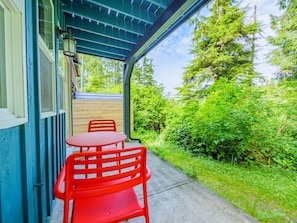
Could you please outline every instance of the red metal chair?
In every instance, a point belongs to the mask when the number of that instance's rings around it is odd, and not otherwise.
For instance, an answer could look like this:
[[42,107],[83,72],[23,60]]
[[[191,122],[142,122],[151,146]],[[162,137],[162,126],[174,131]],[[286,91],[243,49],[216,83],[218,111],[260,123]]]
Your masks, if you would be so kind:
[[117,131],[116,128],[116,124],[114,120],[90,120],[88,126],[88,132],[101,131]]
[[[107,120],[90,120],[88,124],[88,132],[103,131],[112,131],[116,132],[117,131],[116,124],[114,120],[109,120],[105,119]],[[103,148],[108,149],[115,149],[115,147],[111,145],[112,146],[106,146]],[[123,149],[124,147],[124,143],[123,141],[121,145]],[[117,147],[117,144],[114,145]]]
[[[79,153],[70,155],[67,159],[66,163],[61,172],[54,187],[54,193],[57,198],[64,200],[64,223],[68,223],[69,217],[70,201],[73,200],[71,223],[114,222],[118,222],[137,217],[144,216],[147,223],[150,222],[149,218],[147,188],[147,182],[151,176],[151,172],[146,165],[146,157],[147,151],[146,147],[140,146],[139,147],[127,148],[124,150],[108,150],[96,152]],[[142,194],[137,195],[134,188],[136,185],[142,185]],[[141,202],[139,195],[143,198]]]

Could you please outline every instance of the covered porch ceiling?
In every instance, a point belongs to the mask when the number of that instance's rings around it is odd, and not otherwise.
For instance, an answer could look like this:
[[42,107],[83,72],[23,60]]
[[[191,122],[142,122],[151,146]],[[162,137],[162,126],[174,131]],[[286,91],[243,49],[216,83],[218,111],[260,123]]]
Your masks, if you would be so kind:
[[126,63],[131,60],[136,61],[140,58],[174,30],[210,0],[61,0],[63,8],[64,28],[71,31],[72,36],[76,39],[77,45],[77,52],[122,61]]

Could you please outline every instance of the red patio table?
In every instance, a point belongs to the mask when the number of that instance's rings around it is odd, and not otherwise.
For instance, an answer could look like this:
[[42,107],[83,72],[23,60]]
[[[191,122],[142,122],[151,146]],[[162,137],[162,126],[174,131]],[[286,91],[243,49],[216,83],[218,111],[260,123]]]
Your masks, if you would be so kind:
[[124,148],[124,142],[127,137],[124,133],[118,132],[89,132],[85,133],[79,134],[69,137],[66,141],[66,143],[71,146],[79,147],[81,152],[82,152],[83,148],[88,148],[95,147],[97,151],[101,151],[103,146],[106,146],[118,143],[122,143],[122,148]]

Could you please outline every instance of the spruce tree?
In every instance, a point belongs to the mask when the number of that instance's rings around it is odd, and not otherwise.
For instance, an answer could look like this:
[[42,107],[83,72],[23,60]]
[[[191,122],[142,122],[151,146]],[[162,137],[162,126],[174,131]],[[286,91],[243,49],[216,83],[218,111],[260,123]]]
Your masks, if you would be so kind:
[[245,23],[246,9],[240,9],[238,3],[233,0],[215,0],[213,4],[210,16],[204,17],[199,15],[192,20],[192,23],[195,27],[194,32],[194,36],[192,40],[193,46],[192,53],[194,54],[194,58],[186,69],[183,78],[183,86],[179,90],[182,96],[187,99],[195,97],[202,97],[201,93],[212,83],[224,76],[228,80],[251,80],[256,74],[253,64],[254,54],[253,46],[255,38],[259,25],[254,21],[248,24]]
[[271,63],[280,67],[280,73],[278,74],[278,78],[283,79],[297,79],[297,62],[296,58],[297,54],[297,1],[295,0],[283,0],[278,2],[281,10],[284,10],[284,13],[280,16],[275,16],[271,15],[271,27],[276,33],[275,37],[269,36],[268,40],[275,48],[272,52],[270,59]]

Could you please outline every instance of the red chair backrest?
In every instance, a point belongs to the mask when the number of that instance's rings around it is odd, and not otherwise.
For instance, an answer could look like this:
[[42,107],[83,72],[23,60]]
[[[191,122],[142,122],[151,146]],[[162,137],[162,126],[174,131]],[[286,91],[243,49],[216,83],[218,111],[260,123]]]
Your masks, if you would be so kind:
[[116,128],[116,124],[114,120],[90,120],[88,126],[88,132],[101,131],[117,131]]
[[[76,200],[75,204],[77,204],[79,200],[85,202],[87,206],[93,202],[94,198],[110,194],[110,196],[114,195],[118,198],[119,194],[123,194],[126,195],[126,191],[131,191],[132,189],[135,193],[134,186],[142,184],[143,206],[136,210],[132,215],[128,208],[127,213],[121,212],[119,219],[125,220],[127,216],[134,217],[145,216],[147,222],[149,222],[148,202],[147,191],[147,182],[151,176],[151,171],[147,168],[146,164],[147,148],[143,146],[138,147],[128,148],[121,150],[106,150],[95,152],[86,152],[73,154],[68,157],[65,164],[60,173],[54,187],[54,193],[57,198],[64,200],[64,218],[63,222],[68,223],[70,206],[70,200]],[[96,216],[97,219],[99,222],[100,216]],[[98,205],[104,205],[104,202]],[[113,200],[108,201],[106,202],[113,202]],[[73,212],[75,209],[73,206]]]
[[146,173],[146,147],[140,146],[141,147],[128,148],[124,150],[110,150],[97,152],[79,153],[70,155],[67,160],[66,165],[65,188],[65,200],[78,199],[83,198],[94,197],[121,191],[143,183],[147,180]]

